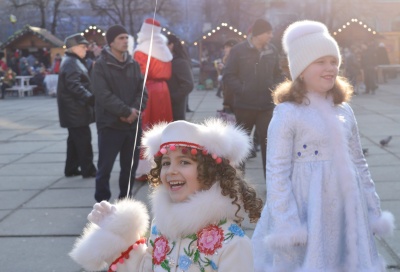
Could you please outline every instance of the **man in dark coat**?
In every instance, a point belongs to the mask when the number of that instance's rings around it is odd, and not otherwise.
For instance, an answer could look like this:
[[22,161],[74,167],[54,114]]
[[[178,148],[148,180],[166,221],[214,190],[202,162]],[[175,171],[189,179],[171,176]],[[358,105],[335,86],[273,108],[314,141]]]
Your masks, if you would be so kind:
[[[106,38],[108,45],[104,47],[92,70],[92,79],[94,92],[96,99],[95,110],[96,108],[96,121],[98,132],[98,147],[99,151],[98,168],[98,172],[96,178],[96,184],[95,197],[96,201],[109,200],[111,196],[109,183],[110,175],[118,152],[120,156],[120,170],[119,181],[120,193],[118,198],[123,198],[128,196],[132,193],[128,189],[130,180],[134,180],[136,170],[138,165],[139,157],[139,149],[142,130],[139,118],[139,110],[144,111],[147,100],[147,92],[144,88],[144,80],[138,63],[132,59],[128,52],[128,35],[126,30],[123,26],[115,25],[106,30]],[[132,158],[134,158],[133,164],[131,169]]]
[[272,35],[272,27],[268,21],[261,19],[257,19],[253,24],[251,33],[248,39],[236,45],[231,49],[224,72],[223,81],[226,86],[233,95],[233,103],[234,111],[237,123],[245,128],[250,135],[254,125],[256,127],[256,131],[262,153],[262,160],[265,176],[266,160],[266,135],[269,123],[272,117],[274,106],[271,95],[271,91],[277,83],[283,80],[282,74],[279,64],[279,57],[277,49],[270,42]]
[[89,125],[94,122],[94,97],[91,91],[90,80],[85,64],[84,59],[87,49],[87,40],[79,34],[75,34],[66,38],[65,43],[67,50],[64,58],[61,63],[58,83],[57,88],[57,98],[59,114],[60,126],[68,129],[67,148],[67,155],[64,173],[66,177],[81,175],[85,178],[95,177],[96,173],[96,169],[93,163],[93,152],[91,142],[91,133]]

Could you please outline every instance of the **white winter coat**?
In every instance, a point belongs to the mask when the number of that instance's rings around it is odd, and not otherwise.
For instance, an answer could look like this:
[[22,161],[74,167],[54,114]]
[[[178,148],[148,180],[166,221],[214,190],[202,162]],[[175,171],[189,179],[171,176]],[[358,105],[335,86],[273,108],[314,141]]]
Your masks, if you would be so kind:
[[[221,191],[218,182],[207,191],[196,192],[188,201],[180,203],[171,203],[168,193],[163,186],[158,187],[152,195],[153,214],[155,218],[152,223],[148,245],[141,245],[130,253],[129,259],[125,259],[123,264],[117,264],[118,271],[132,271],[139,272],[164,271],[211,272],[215,271],[230,272],[253,272],[253,257],[250,239],[246,236],[243,231],[234,221],[237,206],[232,205],[232,199],[221,196]],[[146,212],[142,204],[133,200],[126,200],[116,204],[118,216],[113,215],[101,228],[90,223],[83,235],[77,242],[73,250],[70,254],[73,259],[89,271],[104,269],[132,244],[136,241],[144,230],[143,226],[132,226],[138,219],[146,221],[146,215],[137,215]],[[243,208],[239,215],[244,216]],[[131,230],[127,236],[127,228]]]
[[255,258],[255,271],[271,272],[276,271],[285,272],[298,271],[317,272],[368,271],[372,272],[385,271],[378,255],[373,235],[379,235],[389,232],[393,227],[393,218],[390,213],[381,213],[380,202],[365,159],[362,152],[356,121],[351,107],[345,103],[334,107],[331,99],[326,100],[309,94],[310,103],[300,104],[285,102],[276,106],[268,131],[267,164],[267,202],[255,230],[252,240]]

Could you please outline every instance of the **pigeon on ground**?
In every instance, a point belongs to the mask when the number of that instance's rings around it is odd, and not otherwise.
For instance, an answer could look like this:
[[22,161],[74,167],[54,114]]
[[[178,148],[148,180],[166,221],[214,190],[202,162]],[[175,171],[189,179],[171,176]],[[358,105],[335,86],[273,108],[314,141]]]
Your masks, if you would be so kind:
[[390,141],[391,141],[392,137],[393,136],[388,136],[387,138],[383,139],[380,141],[380,145],[383,147],[387,146]]

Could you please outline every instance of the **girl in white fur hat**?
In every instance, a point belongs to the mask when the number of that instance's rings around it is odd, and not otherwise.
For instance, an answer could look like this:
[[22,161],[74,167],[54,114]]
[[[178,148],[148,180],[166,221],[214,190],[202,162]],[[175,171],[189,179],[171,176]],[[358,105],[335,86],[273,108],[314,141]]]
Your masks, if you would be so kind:
[[356,121],[352,110],[348,103],[352,92],[351,86],[337,74],[341,61],[338,45],[322,23],[311,21],[301,21],[292,24],[286,30],[283,37],[283,46],[288,58],[292,81],[288,80],[274,90],[273,97],[276,106],[268,132],[267,161],[267,201],[252,238],[255,258],[255,272],[267,271],[348,272],[385,271],[384,262],[378,255],[373,235],[381,236],[393,231],[394,219],[390,213],[381,211],[379,198],[375,190],[361,146]]
[[144,134],[143,143],[146,148],[146,157],[155,161],[155,166],[151,171],[149,179],[154,190],[151,196],[152,211],[154,216],[148,242],[143,237],[148,227],[149,216],[144,205],[132,199],[123,200],[113,205],[104,201],[95,205],[88,218],[91,222],[85,229],[82,237],[78,239],[70,255],[77,262],[89,271],[100,270],[108,267],[110,271],[132,271],[139,272],[146,271],[229,272],[249,272],[254,270],[251,242],[239,225],[247,212],[251,222],[258,221],[262,207],[262,201],[256,197],[255,190],[248,185],[234,167],[246,159],[250,149],[250,141],[245,131],[218,120],[209,120],[200,125],[182,121],[157,125]]

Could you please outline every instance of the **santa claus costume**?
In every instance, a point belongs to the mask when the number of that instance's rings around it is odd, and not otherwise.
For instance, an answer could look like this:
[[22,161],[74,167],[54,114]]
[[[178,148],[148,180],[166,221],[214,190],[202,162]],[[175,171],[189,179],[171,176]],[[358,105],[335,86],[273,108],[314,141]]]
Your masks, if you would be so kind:
[[[138,37],[138,43],[133,56],[140,66],[142,74],[145,75],[148,58],[150,54],[150,60],[146,82],[146,86],[148,93],[148,99],[146,108],[142,114],[142,127],[145,132],[148,129],[154,124],[162,121],[169,122],[173,121],[172,108],[169,90],[166,81],[170,79],[172,73],[171,62],[173,57],[167,45],[167,38],[161,32],[161,26],[159,22],[151,18],[147,18],[142,25]],[[145,181],[150,167],[149,163],[143,157],[143,152],[141,152],[141,156],[138,168],[136,174],[137,180]],[[152,43],[151,53],[149,48]]]

